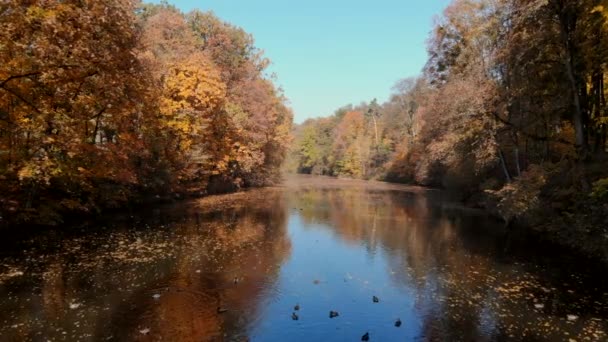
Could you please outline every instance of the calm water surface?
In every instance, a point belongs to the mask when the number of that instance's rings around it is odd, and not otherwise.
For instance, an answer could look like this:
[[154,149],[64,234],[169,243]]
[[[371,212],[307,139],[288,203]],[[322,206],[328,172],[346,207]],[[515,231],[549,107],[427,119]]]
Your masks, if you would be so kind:
[[[463,209],[444,201],[440,192],[385,184],[301,177],[290,179],[285,186],[189,201],[82,227],[70,234],[48,233],[16,243],[3,243],[0,258],[0,341],[359,341],[367,331],[372,341],[606,341],[608,328],[608,288],[605,276],[563,253],[541,251],[543,244],[525,245],[502,231],[500,224],[474,211]],[[340,316],[329,319],[330,310],[337,311]],[[397,318],[403,325],[395,328]]]

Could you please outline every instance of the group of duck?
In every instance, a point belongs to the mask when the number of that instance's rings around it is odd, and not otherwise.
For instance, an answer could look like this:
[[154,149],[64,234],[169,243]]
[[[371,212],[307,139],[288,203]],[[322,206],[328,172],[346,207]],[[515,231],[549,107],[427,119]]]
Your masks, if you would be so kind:
[[[300,309],[299,303],[294,306],[294,311],[292,314],[292,320],[299,320],[299,316],[297,315],[295,311],[299,311]],[[339,316],[339,312],[331,310],[329,313],[329,319],[334,318]],[[367,332],[361,337],[361,341],[369,341],[370,337],[369,332]],[[394,324],[395,327],[400,327],[402,324],[402,322],[398,317]],[[375,303],[379,303],[380,299],[376,296],[372,296],[372,301]]]

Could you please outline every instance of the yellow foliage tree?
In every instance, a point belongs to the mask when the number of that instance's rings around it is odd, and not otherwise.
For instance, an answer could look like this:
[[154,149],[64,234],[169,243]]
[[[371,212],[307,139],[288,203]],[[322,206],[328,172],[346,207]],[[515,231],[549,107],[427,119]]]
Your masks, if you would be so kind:
[[[210,145],[215,138],[210,136],[211,128],[216,128],[217,120],[226,98],[226,87],[220,78],[219,72],[203,54],[194,54],[183,60],[170,64],[162,78],[162,95],[160,101],[161,123],[167,134],[171,135],[177,149],[176,153],[181,161],[186,164],[202,166],[211,162],[221,162],[225,158],[213,158],[218,152]],[[183,178],[189,178],[194,177],[191,168],[184,168]]]

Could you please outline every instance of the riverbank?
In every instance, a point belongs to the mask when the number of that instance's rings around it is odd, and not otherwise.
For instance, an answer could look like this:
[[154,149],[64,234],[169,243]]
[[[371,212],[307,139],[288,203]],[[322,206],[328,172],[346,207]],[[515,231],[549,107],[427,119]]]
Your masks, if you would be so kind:
[[[186,200],[206,198],[224,194],[235,193],[258,187],[242,187],[229,183],[222,184],[215,182],[210,188],[189,186],[178,191],[172,191],[154,192],[130,189],[130,197],[123,197],[119,200],[104,200],[96,201],[91,207],[79,206],[72,207],[64,205],[66,203],[61,198],[53,199],[53,191],[36,199],[37,207],[28,209],[18,205],[17,201],[6,197],[0,199],[0,233],[9,234],[13,231],[18,234],[26,230],[30,232],[58,229],[66,229],[66,227],[76,227],[82,224],[87,224],[104,217],[121,216],[134,212],[140,212],[146,208],[156,208],[160,206]],[[269,182],[268,186],[272,186]]]
[[[527,198],[525,193],[513,196],[509,201],[501,203],[492,193],[484,192],[478,192],[464,201],[465,205],[471,205],[482,209],[501,220],[513,230],[519,230],[530,231],[541,239],[563,246],[576,253],[608,265],[608,204],[604,199],[594,198],[590,191],[574,194],[567,190],[555,189],[547,189],[537,194],[535,199]],[[521,215],[505,217],[505,204],[514,207],[508,211],[520,211]],[[525,211],[517,206],[530,206]]]
[[[314,189],[327,191],[339,189],[360,189],[364,191],[390,191],[423,194],[432,193],[434,198],[444,207],[460,210],[471,210],[478,213],[484,212],[502,221],[495,204],[486,193],[479,193],[464,200],[450,191],[437,189],[416,185],[409,185],[401,183],[320,176],[285,174],[281,182],[264,188],[260,191],[251,191],[258,188],[221,188],[217,187],[217,194],[208,194],[200,189],[171,194],[149,196],[125,203],[118,207],[111,207],[91,212],[65,212],[61,215],[66,219],[50,224],[15,223],[8,220],[0,220],[0,229],[7,240],[16,241],[47,230],[67,230],[78,231],[99,221],[105,221],[109,217],[125,217],[148,210],[152,210],[184,201],[197,201],[200,210],[209,211],[220,210],[224,207],[229,208],[242,202],[254,194],[258,194],[258,200],[264,200],[259,195],[279,189],[290,189],[296,191]],[[580,220],[579,216],[570,216],[568,221],[552,212],[553,208],[544,208],[545,212],[539,215],[542,219],[531,222],[519,221],[508,226],[519,239],[527,239],[561,247],[553,249],[552,257],[559,257],[566,254],[608,267],[608,232],[605,231],[608,223],[602,224],[603,217],[590,215],[586,219],[595,219],[586,229],[584,234],[580,234],[581,223],[571,224],[572,220]],[[593,211],[594,207],[590,205],[579,209]]]
[[[546,194],[539,204],[525,215],[507,223],[496,198],[486,191],[463,191],[448,189],[433,188],[423,185],[410,185],[399,182],[369,181],[347,178],[304,175],[304,183],[293,182],[299,186],[315,186],[312,181],[325,180],[321,187],[329,188],[341,186],[370,186],[377,185],[386,189],[399,189],[411,191],[434,191],[441,195],[442,200],[448,205],[482,211],[504,222],[504,226],[516,234],[527,234],[538,241],[544,241],[563,248],[563,253],[576,254],[582,258],[608,266],[608,204],[593,199],[589,194],[574,196],[568,193],[556,194],[549,198]],[[515,206],[522,204],[516,201],[511,204]]]

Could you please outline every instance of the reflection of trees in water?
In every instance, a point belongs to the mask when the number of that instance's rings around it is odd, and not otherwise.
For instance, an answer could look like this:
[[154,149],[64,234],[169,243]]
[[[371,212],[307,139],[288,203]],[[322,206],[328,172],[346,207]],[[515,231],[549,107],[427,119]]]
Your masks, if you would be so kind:
[[[356,189],[349,189],[340,191],[320,191],[312,190],[304,191],[293,197],[297,201],[302,200],[302,215],[306,223],[312,223],[319,220],[324,221],[345,241],[355,244],[363,243],[371,253],[380,247],[385,251],[392,269],[396,271],[392,278],[399,286],[415,289],[417,310],[421,311],[425,318],[422,329],[426,338],[445,340],[448,336],[437,336],[438,332],[454,331],[453,337],[467,338],[461,335],[464,328],[475,332],[475,317],[475,313],[465,315],[469,318],[466,323],[450,319],[450,306],[436,300],[440,296],[450,297],[450,289],[442,287],[438,284],[438,279],[447,268],[466,268],[468,261],[460,255],[454,255],[462,252],[458,235],[455,230],[454,222],[441,213],[440,208],[432,207],[425,196],[417,194],[386,192],[367,192]],[[469,322],[468,326],[462,325]]]
[[311,227],[328,227],[343,240],[354,245],[364,244],[369,254],[375,254],[378,249],[384,251],[391,269],[396,273],[390,277],[397,287],[414,290],[416,309],[422,319],[422,337],[431,341],[521,338],[545,340],[549,335],[559,339],[564,336],[560,329],[574,329],[575,333],[581,332],[572,326],[564,326],[565,312],[549,315],[534,309],[535,301],[547,303],[548,311],[557,294],[550,289],[540,290],[548,280],[536,270],[532,272],[517,263],[500,264],[501,253],[505,245],[505,237],[497,223],[490,219],[453,207],[443,207],[431,194],[382,191],[366,191],[354,188],[341,190],[303,189],[291,196],[291,207],[301,208],[302,220]]
[[[166,283],[167,290],[150,312],[134,317],[135,321],[125,325],[133,331],[122,335],[146,339],[135,329],[146,324],[151,330],[150,339],[189,341],[220,340],[246,337],[249,320],[257,317],[258,304],[266,300],[266,291],[276,280],[280,266],[290,252],[290,244],[286,231],[286,210],[271,191],[265,201],[249,201],[243,206],[205,214],[189,213],[192,219],[174,228],[185,243],[181,246],[177,246],[176,259]],[[227,309],[225,313],[218,313],[218,308]]]
[[[281,265],[290,252],[291,246],[286,231],[286,210],[280,199],[280,193],[270,191],[263,194],[265,200],[255,197],[223,211],[202,212],[194,203],[172,207],[157,212],[139,224],[150,225],[149,230],[137,232],[123,245],[114,244],[111,238],[98,238],[91,249],[77,253],[59,253],[51,260],[41,262],[40,269],[41,276],[34,279],[19,291],[19,304],[15,304],[11,313],[0,314],[8,322],[37,322],[37,324],[25,324],[4,337],[19,340],[31,339],[38,333],[46,338],[59,338],[103,340],[110,337],[114,340],[148,340],[193,341],[238,340],[247,336],[248,325],[258,316],[259,305],[269,299]],[[131,263],[117,261],[84,268],[81,264],[92,257],[89,253],[113,253],[118,255],[136,245],[145,249],[149,240],[169,244],[168,248],[149,262]],[[78,309],[69,309],[69,303],[81,303]],[[218,313],[217,307],[229,309],[224,313]],[[145,335],[139,331],[150,328],[149,334]],[[0,294],[10,291],[0,286]],[[97,248],[104,244],[109,245],[107,249]],[[127,227],[125,236],[131,236]],[[163,224],[171,227],[159,228]],[[156,300],[154,294],[161,294]],[[233,283],[236,276],[238,284]]]
[[42,276],[43,279],[41,289],[41,294],[45,317],[52,319],[60,316],[62,309],[64,309],[66,300],[65,286],[63,276],[64,270],[64,266],[59,258],[54,258],[48,265],[48,266]]
[[[500,262],[505,236],[491,233],[494,223],[459,210],[442,206],[431,194],[369,189],[363,190],[351,187],[343,189],[298,190],[292,193],[269,189],[217,198],[218,203],[194,202],[158,210],[143,222],[131,221],[126,229],[87,235],[77,243],[56,248],[51,259],[32,253],[33,264],[24,277],[11,280],[0,286],[0,320],[7,327],[0,331],[3,340],[30,340],[43,336],[49,339],[102,340],[114,335],[114,340],[235,340],[244,339],[277,289],[278,269],[292,249],[287,232],[287,205],[301,215],[305,223],[322,223],[304,229],[329,229],[338,237],[354,246],[364,245],[370,255],[381,255],[387,259],[392,285],[414,295],[414,308],[420,318],[424,340],[477,340],[528,339],[532,340],[563,339],[564,328],[573,336],[584,335],[583,328],[595,332],[607,329],[605,321],[595,321],[582,316],[589,306],[579,305],[581,320],[567,325],[564,318],[575,305],[607,297],[585,296],[577,286],[570,302],[566,301],[555,280],[524,262]],[[153,251],[154,259],[132,263],[115,258],[133,252],[136,256],[155,245],[166,245]],[[535,300],[545,305],[544,310],[534,310]],[[69,303],[83,304],[78,309],[69,309]],[[98,255],[112,255],[109,259],[95,260]],[[147,225],[147,230],[136,230],[131,227]],[[218,315],[218,305],[229,310]],[[150,328],[150,334],[142,335],[140,329]],[[605,319],[607,310],[594,316]],[[13,329],[9,327],[14,323],[25,323]]]
[[433,254],[445,250],[445,244],[454,243],[452,224],[440,214],[440,210],[431,206],[425,195],[399,192],[370,192],[357,189],[346,190],[310,190],[302,191],[292,196],[296,207],[301,207],[303,220],[307,223],[323,222],[328,223],[340,238],[352,244],[364,243],[369,250],[373,251],[380,247],[388,251],[391,256],[399,256],[394,260],[403,260],[403,264],[412,268],[415,274],[425,275],[437,260]]

